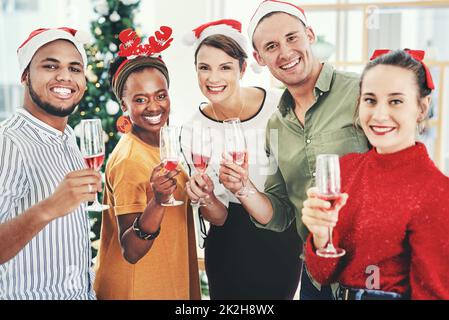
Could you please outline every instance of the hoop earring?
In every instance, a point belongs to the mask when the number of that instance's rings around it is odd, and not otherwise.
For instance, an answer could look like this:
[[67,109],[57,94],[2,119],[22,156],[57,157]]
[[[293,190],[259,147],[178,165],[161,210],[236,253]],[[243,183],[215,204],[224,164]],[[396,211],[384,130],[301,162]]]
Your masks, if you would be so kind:
[[132,123],[128,114],[128,111],[124,111],[122,116],[119,117],[116,122],[116,127],[118,131],[124,134],[125,134],[129,133],[132,129]]

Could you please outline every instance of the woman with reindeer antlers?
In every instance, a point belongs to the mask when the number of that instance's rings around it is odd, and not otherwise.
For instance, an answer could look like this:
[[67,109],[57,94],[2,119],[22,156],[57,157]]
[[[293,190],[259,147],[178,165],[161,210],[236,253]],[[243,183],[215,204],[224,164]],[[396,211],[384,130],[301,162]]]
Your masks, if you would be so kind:
[[[119,57],[111,62],[109,72],[111,87],[125,115],[120,118],[117,124],[119,130],[124,133],[110,157],[106,167],[106,182],[104,200],[111,208],[103,213],[100,248],[96,268],[97,273],[94,288],[99,299],[177,299],[187,300],[200,298],[197,261],[192,214],[188,206],[187,196],[184,187],[189,177],[181,170],[175,169],[166,173],[162,172],[159,154],[159,143],[160,129],[167,124],[170,110],[169,85],[169,74],[166,66],[158,54],[167,48],[172,40],[170,27],[161,27],[161,32],[156,32],[154,37],[150,37],[147,44],[142,44],[134,31],[130,29],[122,31],[119,37],[123,43],[120,47]],[[167,207],[160,205],[169,199],[172,192],[177,199],[185,200],[182,206]]]

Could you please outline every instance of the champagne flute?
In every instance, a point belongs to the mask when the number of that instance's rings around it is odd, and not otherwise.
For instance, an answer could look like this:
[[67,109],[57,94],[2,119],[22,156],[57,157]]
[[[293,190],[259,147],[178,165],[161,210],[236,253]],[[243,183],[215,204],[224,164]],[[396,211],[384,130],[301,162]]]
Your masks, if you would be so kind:
[[[180,149],[178,129],[179,128],[171,126],[167,126],[160,129],[160,158],[164,166],[162,170],[164,174],[176,169],[179,162],[180,154]],[[183,204],[184,202],[179,200],[175,200],[172,194],[167,202],[160,204],[163,206],[178,206]]]
[[[91,119],[87,120],[81,120],[81,124],[82,132],[80,143],[81,143],[81,151],[86,164],[90,168],[94,170],[99,171],[104,161],[105,155],[105,146],[102,125],[100,119]],[[110,208],[108,205],[100,204],[98,200],[98,193],[96,193],[95,201],[91,205],[86,208],[87,211],[102,211]]]
[[[340,173],[339,158],[337,154],[321,154],[317,156],[316,163],[316,184],[318,191],[318,198],[330,202],[331,206],[328,210],[329,212],[334,210],[337,204],[341,199]],[[316,254],[321,257],[330,258],[335,258],[343,256],[345,254],[345,250],[341,248],[336,248],[333,244],[333,227],[328,227],[329,240],[326,247],[317,250]]]
[[[198,172],[202,175],[207,171],[208,165],[212,155],[212,142],[211,131],[209,127],[200,127],[198,128],[193,128],[192,132],[191,141],[191,149],[192,161],[194,166]],[[191,202],[192,207],[196,207],[207,206],[207,203],[201,202],[202,198],[197,202]]]
[[[225,125],[225,152],[227,156],[231,157],[233,162],[241,167],[247,159],[247,146],[241,123],[239,118],[232,118],[222,121]],[[246,181],[242,180],[242,188],[235,194],[239,197],[246,197],[250,194],[254,194],[255,190],[251,188],[246,185]]]

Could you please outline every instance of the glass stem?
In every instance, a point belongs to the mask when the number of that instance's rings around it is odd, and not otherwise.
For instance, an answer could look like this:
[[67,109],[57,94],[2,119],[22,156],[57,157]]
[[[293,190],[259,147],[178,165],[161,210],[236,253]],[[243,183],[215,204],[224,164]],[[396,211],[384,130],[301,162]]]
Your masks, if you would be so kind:
[[98,193],[99,192],[95,193],[95,197],[94,204],[98,204],[99,205],[100,204],[98,200]]
[[330,227],[328,229],[329,240],[327,245],[327,249],[330,250],[335,251],[335,248],[333,244],[333,229],[334,228]]

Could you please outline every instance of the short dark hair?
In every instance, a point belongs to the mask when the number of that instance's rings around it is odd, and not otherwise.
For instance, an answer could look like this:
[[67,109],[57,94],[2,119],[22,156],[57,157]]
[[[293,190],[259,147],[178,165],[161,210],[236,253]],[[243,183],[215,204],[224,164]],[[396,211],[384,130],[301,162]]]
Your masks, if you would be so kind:
[[[154,57],[142,56],[137,57],[128,61],[121,70],[118,70],[127,59],[126,57],[119,57],[114,58],[110,63],[108,73],[109,81],[111,89],[113,90],[117,100],[120,101],[123,95],[125,88],[126,81],[129,76],[134,73],[138,73],[142,72],[146,69],[155,69],[161,72],[165,78],[169,87],[170,82],[169,75],[167,67],[164,62],[160,59]],[[116,77],[116,74],[118,71],[119,73]]]
[[194,64],[197,65],[197,56],[200,49],[203,45],[209,46],[223,51],[227,54],[233,58],[239,60],[240,71],[243,67],[244,63],[248,57],[244,49],[233,39],[227,36],[219,34],[215,34],[205,38],[199,45],[195,52],[195,59]]

